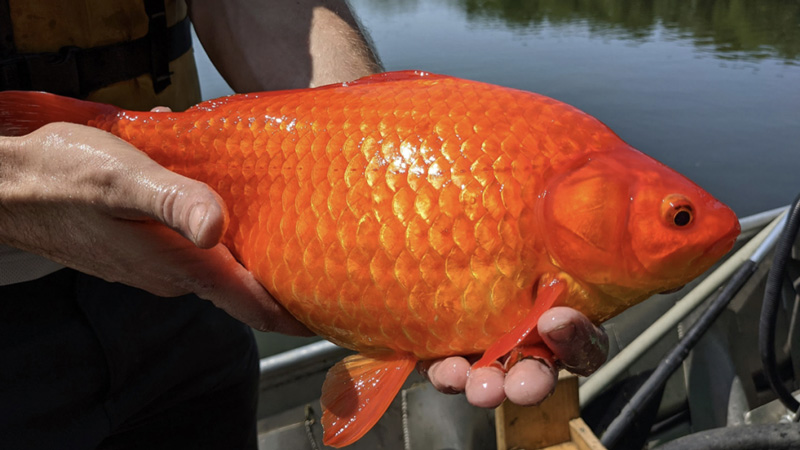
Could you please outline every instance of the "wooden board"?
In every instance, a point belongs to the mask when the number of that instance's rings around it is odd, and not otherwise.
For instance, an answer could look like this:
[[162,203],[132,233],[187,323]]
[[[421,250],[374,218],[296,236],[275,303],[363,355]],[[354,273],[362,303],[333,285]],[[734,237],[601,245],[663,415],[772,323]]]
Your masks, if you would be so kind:
[[530,407],[522,407],[506,401],[495,411],[498,450],[527,449],[539,449],[567,442],[572,439],[569,423],[571,420],[579,417],[578,388],[578,377],[568,374],[560,376],[557,386],[553,394],[539,405]]
[[554,394],[539,405],[531,407],[522,407],[506,401],[495,411],[497,446],[498,450],[606,450],[585,422],[579,417],[578,386],[577,377],[562,370]]

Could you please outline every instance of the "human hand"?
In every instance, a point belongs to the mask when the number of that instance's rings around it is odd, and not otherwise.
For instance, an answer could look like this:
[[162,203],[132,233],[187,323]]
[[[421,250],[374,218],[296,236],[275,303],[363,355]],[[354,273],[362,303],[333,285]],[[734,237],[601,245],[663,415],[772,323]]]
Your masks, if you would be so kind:
[[[550,395],[555,388],[557,380],[557,369],[538,359],[524,359],[518,362],[505,373],[499,367],[487,367],[471,370],[469,361],[462,357],[450,357],[420,364],[420,369],[437,389],[445,393],[465,392],[468,401],[475,406],[490,408],[497,407],[507,398],[513,403],[526,406],[538,404]],[[574,373],[585,376],[591,374],[605,361],[608,351],[608,338],[604,331],[590,322],[586,317],[574,309],[563,307],[557,307],[546,311],[538,321],[538,330],[544,342],[562,366]]]
[[137,149],[107,132],[76,124],[52,123],[25,136],[0,138],[0,242],[47,257],[64,265],[109,281],[123,283],[166,297],[192,293],[211,301],[234,317],[260,330],[305,335],[309,331],[284,310],[220,242],[227,224],[227,215],[222,199],[207,185],[168,171]]

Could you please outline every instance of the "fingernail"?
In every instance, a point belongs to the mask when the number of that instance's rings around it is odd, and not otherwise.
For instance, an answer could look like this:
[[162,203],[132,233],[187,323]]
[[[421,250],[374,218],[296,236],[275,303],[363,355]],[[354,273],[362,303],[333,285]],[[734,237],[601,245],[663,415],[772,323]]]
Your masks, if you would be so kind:
[[566,323],[558,326],[552,330],[547,333],[548,337],[552,340],[559,343],[569,343],[574,339],[576,331],[574,324],[570,323]]
[[188,225],[193,241],[198,242],[198,238],[206,221],[208,213],[208,209],[205,204],[199,203],[192,207],[189,217],[189,221]]

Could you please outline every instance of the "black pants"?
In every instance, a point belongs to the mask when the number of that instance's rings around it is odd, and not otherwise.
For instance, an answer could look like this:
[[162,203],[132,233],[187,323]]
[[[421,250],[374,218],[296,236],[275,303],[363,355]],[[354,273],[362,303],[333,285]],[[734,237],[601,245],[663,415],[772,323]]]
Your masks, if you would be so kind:
[[250,329],[207,302],[192,296],[164,299],[130,287],[109,283],[65,268],[40,280],[0,287],[0,447],[11,449],[184,449],[256,449],[255,418],[258,376],[258,354]]

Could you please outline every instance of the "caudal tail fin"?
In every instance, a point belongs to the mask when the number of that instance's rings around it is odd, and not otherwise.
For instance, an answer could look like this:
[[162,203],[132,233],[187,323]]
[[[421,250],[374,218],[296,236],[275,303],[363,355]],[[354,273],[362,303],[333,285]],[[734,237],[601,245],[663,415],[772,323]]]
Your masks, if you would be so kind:
[[80,124],[87,124],[92,120],[106,114],[114,114],[121,109],[114,106],[75,99],[42,92],[20,91],[2,91],[0,95],[0,135],[9,136],[17,136],[29,133],[48,123],[57,122],[68,122]]

